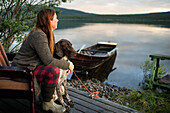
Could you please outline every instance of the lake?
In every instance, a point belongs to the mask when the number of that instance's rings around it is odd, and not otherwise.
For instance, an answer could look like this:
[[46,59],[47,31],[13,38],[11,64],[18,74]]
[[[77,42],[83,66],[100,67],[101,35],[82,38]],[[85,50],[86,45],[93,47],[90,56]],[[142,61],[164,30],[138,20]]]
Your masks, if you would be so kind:
[[[137,85],[142,81],[143,75],[141,68],[140,70],[140,65],[144,63],[144,61],[148,59],[150,54],[161,54],[170,55],[170,28],[163,27],[151,25],[135,24],[130,24],[108,23],[70,23],[72,24],[66,23],[59,23],[59,28],[53,32],[55,36],[57,41],[63,38],[66,39],[70,40],[72,42],[73,46],[76,50],[81,48],[83,46],[82,45],[86,44],[86,47],[90,46],[100,41],[114,42],[118,43],[118,54],[115,63],[114,67],[117,67],[117,69],[109,74],[108,79],[104,81],[110,83],[121,87],[125,87],[130,88],[139,89],[141,88]],[[170,61],[166,60],[167,61],[161,61],[170,72]]]

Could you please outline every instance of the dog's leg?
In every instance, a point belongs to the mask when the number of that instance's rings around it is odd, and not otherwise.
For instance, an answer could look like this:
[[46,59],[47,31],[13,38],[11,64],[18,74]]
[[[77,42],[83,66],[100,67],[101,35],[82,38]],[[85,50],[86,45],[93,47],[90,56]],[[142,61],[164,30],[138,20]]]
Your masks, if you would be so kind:
[[60,91],[60,87],[61,85],[62,84],[58,83],[56,89],[56,90],[58,97],[58,101],[63,105],[61,106],[65,106],[67,111],[71,110],[70,109],[70,105],[69,107],[64,101],[62,95]]
[[68,92],[68,90],[66,86],[67,82],[67,80],[64,80],[63,84],[65,92],[65,95],[69,104],[70,105],[74,105],[74,103],[70,98]]

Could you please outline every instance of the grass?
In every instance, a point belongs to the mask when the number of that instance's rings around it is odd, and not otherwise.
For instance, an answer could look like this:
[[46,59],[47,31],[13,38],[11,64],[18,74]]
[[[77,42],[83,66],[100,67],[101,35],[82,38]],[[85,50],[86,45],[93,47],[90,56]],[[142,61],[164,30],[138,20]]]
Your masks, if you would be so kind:
[[[133,91],[130,91],[128,95],[124,94],[117,96],[118,100],[124,100],[123,106],[124,105],[130,107],[144,113],[170,113],[170,94],[164,93],[159,93],[155,91],[150,90],[146,90],[142,91],[141,92],[136,90],[131,90]],[[119,102],[121,101],[114,101],[120,104],[123,104]]]
[[[170,113],[170,96],[169,89],[165,92],[161,92],[161,94],[158,90],[152,89],[152,90],[145,87],[143,86],[147,86],[148,82],[150,78],[149,75],[150,75],[153,62],[152,63],[150,59],[147,59],[140,67],[143,71],[144,75],[142,84],[141,84],[143,89],[144,89],[143,91],[139,91],[135,90],[134,89],[128,92],[128,94],[123,94],[118,96],[119,100],[123,100],[125,102],[121,104],[132,108],[145,113]],[[159,77],[161,77],[167,73],[167,69],[166,68],[165,69],[163,64],[160,64],[159,67],[159,74],[158,72]],[[120,103],[119,101],[115,101],[115,102]],[[164,91],[162,88],[161,91]]]

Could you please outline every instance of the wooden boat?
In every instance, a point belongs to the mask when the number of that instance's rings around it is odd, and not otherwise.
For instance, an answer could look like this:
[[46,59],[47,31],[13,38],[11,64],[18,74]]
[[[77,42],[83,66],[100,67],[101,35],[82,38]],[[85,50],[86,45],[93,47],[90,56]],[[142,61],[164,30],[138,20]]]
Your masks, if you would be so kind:
[[[117,54],[117,43],[102,42],[98,42],[98,43],[92,46],[88,47],[84,49],[79,50],[79,52],[73,57],[69,59],[74,63],[75,67],[75,72],[80,74],[83,75],[85,74],[84,78],[95,78],[99,80],[103,81],[108,78],[109,73],[113,71],[115,69],[112,69],[115,62],[115,61]],[[83,77],[82,75],[81,77]]]

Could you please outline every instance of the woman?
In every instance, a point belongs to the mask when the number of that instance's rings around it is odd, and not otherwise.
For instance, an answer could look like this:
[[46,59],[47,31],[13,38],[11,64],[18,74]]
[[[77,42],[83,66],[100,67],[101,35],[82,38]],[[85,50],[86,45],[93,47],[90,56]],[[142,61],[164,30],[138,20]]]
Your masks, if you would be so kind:
[[41,85],[42,97],[43,97],[42,108],[47,111],[51,110],[54,112],[58,112],[57,106],[58,106],[54,101],[52,96],[54,93],[54,89],[57,83],[59,74],[59,68],[63,69],[67,69],[69,70],[67,74],[71,73],[74,69],[74,65],[73,64],[66,61],[60,60],[53,58],[54,44],[54,39],[53,30],[57,29],[57,24],[58,20],[55,11],[54,11],[50,9],[46,9],[42,10],[38,13],[37,18],[36,27],[32,30],[24,40],[22,45],[19,51],[15,57],[12,64],[13,66],[32,67],[34,70],[34,75],[36,76],[37,80]]

